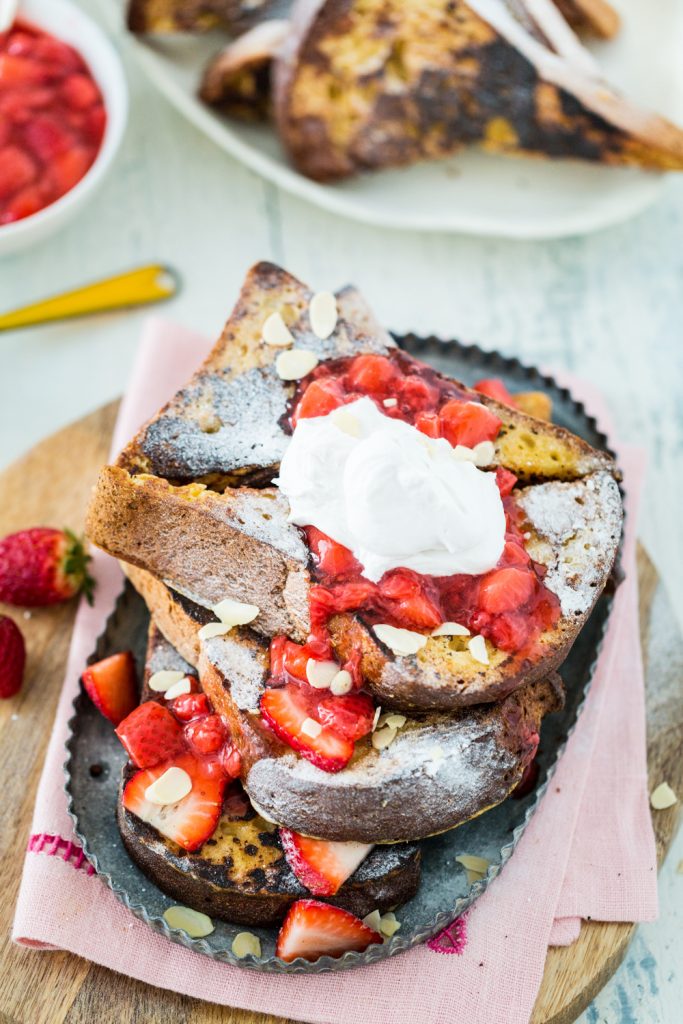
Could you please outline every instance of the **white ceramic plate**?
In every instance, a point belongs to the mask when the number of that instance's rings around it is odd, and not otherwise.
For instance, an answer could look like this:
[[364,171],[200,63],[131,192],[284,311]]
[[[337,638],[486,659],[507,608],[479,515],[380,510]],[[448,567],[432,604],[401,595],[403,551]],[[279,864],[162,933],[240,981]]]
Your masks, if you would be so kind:
[[[161,37],[130,41],[141,65],[154,83],[182,113],[226,151],[280,187],[325,209],[367,223],[387,227],[535,239],[584,234],[622,221],[644,209],[658,196],[664,176],[637,170],[599,167],[572,161],[553,162],[491,156],[471,150],[444,161],[366,175],[334,185],[321,185],[310,181],[290,168],[274,132],[268,126],[242,126],[207,108],[196,96],[200,75],[209,58],[226,42],[222,33],[201,36]],[[609,80],[642,103],[683,123],[683,0],[615,0],[624,20],[618,39],[593,46]]]

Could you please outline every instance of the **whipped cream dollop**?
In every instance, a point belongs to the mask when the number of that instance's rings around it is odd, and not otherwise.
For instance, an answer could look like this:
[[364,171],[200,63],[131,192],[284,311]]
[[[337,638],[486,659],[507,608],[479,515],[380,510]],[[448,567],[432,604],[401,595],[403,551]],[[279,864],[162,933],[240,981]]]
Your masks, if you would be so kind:
[[494,568],[502,553],[505,535],[505,515],[495,477],[466,460],[444,439],[430,439],[411,425],[382,414],[371,399],[364,397],[321,417],[305,418],[298,422],[283,457],[276,483],[290,503],[290,521],[299,526],[314,526],[351,551],[363,567],[364,576],[375,583],[386,572],[402,566],[427,575],[479,574]]

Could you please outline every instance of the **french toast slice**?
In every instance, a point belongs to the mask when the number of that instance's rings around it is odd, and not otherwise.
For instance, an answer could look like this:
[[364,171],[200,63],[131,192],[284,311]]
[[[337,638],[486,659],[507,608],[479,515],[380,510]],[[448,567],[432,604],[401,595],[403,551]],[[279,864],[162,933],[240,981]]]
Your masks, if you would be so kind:
[[[223,812],[213,836],[196,852],[188,853],[118,803],[117,818],[122,839],[132,859],[157,886],[184,905],[206,913],[211,917],[252,925],[267,925],[281,921],[292,902],[311,895],[294,874],[285,857],[276,826],[256,813],[235,783],[224,803]],[[329,901],[362,918],[375,909],[385,911],[410,899],[418,887],[420,875],[420,847],[414,844],[403,843],[392,846],[376,846]],[[179,670],[193,675],[194,669],[174,650],[151,622],[150,627],[142,700],[161,700],[160,695],[150,690],[147,684],[151,675],[159,670]],[[137,771],[129,762],[122,772],[122,787]]]
[[[470,144],[490,152],[564,158],[669,171],[683,169],[683,130],[660,116],[641,110],[621,96],[593,71],[593,65],[577,42],[557,52],[519,17],[516,8],[531,8],[530,4],[500,0],[429,0],[299,0],[291,13],[292,29],[273,69],[275,119],[278,132],[292,163],[303,174],[318,181],[333,181],[361,172],[447,156]],[[569,27],[560,17],[565,42]],[[540,6],[533,5],[534,20]]]
[[[249,274],[234,311],[212,353],[190,382],[139,433],[113,465],[103,468],[89,508],[87,530],[92,541],[117,558],[147,570],[198,604],[210,607],[227,597],[254,604],[261,610],[254,627],[268,638],[281,633],[301,642],[309,632],[308,597],[312,580],[309,553],[300,531],[288,522],[288,504],[277,488],[269,486],[289,439],[285,423],[295,387],[279,378],[273,366],[276,350],[262,341],[262,322],[272,313],[281,311],[299,349],[312,350],[323,360],[369,353],[396,353],[396,348],[353,288],[337,294],[339,318],[335,332],[324,342],[313,335],[307,314],[311,293],[302,283],[271,264],[257,264]],[[485,404],[503,423],[494,444],[493,463],[511,471],[541,498],[523,509],[535,556],[548,570],[548,585],[563,603],[561,620],[544,636],[532,659],[513,659],[491,649],[488,666],[477,665],[454,640],[431,637],[418,658],[392,658],[357,615],[338,615],[330,623],[333,642],[341,654],[356,644],[363,652],[363,670],[379,700],[389,697],[399,708],[446,709],[495,699],[525,682],[544,677],[562,661],[611,572],[620,531],[621,506],[613,459],[561,428],[538,420],[457,383],[464,400]],[[544,506],[562,508],[565,532],[548,537],[544,525]],[[588,572],[592,586],[583,585]],[[528,491],[516,491],[519,501]]]
[[210,105],[216,107],[233,118],[248,122],[268,120],[271,114],[271,67],[273,58],[284,41],[289,30],[289,22],[283,19],[271,19],[260,23],[231,42],[212,58],[204,72],[199,92],[202,99]]
[[331,774],[304,760],[266,728],[259,715],[259,700],[265,689],[269,666],[268,644],[248,628],[230,631],[229,635],[200,640],[199,629],[212,619],[211,613],[176,594],[145,571],[124,565],[127,575],[145,601],[160,632],[198,671],[202,688],[228,725],[242,758],[242,782],[252,802],[264,817],[303,833],[327,839],[366,842],[394,842],[418,839],[452,828],[504,800],[519,781],[535,752],[542,717],[562,707],[562,684],[556,675],[525,686],[499,702],[446,714],[433,713],[408,719],[388,749],[376,750],[368,736],[358,743],[352,761],[338,774]]
[[129,0],[127,18],[128,29],[135,34],[155,33],[160,34],[183,32],[205,32],[218,27],[226,28],[231,34],[237,35],[246,31],[263,18],[275,15],[277,8],[288,9],[290,0]]

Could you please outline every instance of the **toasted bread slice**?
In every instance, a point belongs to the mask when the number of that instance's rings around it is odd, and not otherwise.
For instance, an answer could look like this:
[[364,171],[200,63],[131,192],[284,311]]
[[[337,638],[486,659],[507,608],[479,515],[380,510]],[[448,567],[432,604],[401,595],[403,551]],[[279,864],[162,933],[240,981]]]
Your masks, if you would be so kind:
[[278,8],[285,10],[290,6],[289,0],[129,0],[127,21],[129,29],[136,34],[154,33],[163,34],[182,32],[204,32],[222,26],[235,35],[246,31],[263,18],[276,16]]
[[200,96],[204,101],[236,119],[247,122],[268,120],[271,113],[271,86],[270,77],[272,60],[285,39],[289,29],[289,22],[281,19],[272,19],[261,23],[240,36],[225,47],[210,61],[205,70],[200,89]]
[[542,717],[562,706],[562,686],[557,676],[523,687],[499,703],[462,710],[453,714],[431,714],[409,719],[389,748],[377,751],[367,737],[358,743],[352,761],[337,775],[322,771],[300,757],[264,726],[257,712],[268,675],[269,657],[265,641],[248,629],[233,630],[229,635],[200,641],[198,631],[211,617],[210,613],[166,588],[161,582],[136,567],[124,566],[130,579],[145,600],[161,633],[198,669],[201,684],[214,707],[228,723],[242,757],[243,785],[262,816],[298,831],[328,839],[368,842],[394,842],[420,838],[452,828],[502,801],[517,784],[534,753]]
[[637,109],[594,74],[580,47],[571,45],[571,55],[557,52],[526,27],[505,0],[434,0],[428,4],[412,0],[299,0],[292,11],[292,31],[274,66],[274,104],[278,132],[295,167],[306,176],[325,182],[356,173],[446,156],[474,143],[489,151],[511,154],[577,158],[593,162],[668,170],[683,169],[683,131],[663,118]]
[[[200,910],[215,918],[252,925],[267,925],[280,921],[293,901],[311,895],[293,873],[285,857],[278,835],[277,827],[256,814],[245,796],[233,791],[225,802],[222,816],[214,834],[196,853],[187,853],[123,807],[120,800],[117,815],[120,832],[130,856],[156,885],[184,905]],[[377,846],[329,901],[362,917],[376,908],[384,911],[411,898],[417,889],[420,876],[420,848],[414,844],[398,844],[391,847]],[[194,671],[164,638],[152,623],[150,630],[142,700],[159,699],[146,685],[151,674],[162,669],[178,669],[190,673]],[[122,784],[126,783],[136,770],[129,763],[123,769]]]
[[620,17],[617,10],[604,0],[552,0],[556,5],[572,28],[579,33],[606,39],[613,38],[620,29]]
[[[395,348],[353,288],[337,294],[340,318],[333,336],[321,343],[311,331],[308,318],[309,289],[271,264],[259,264],[250,272],[234,312],[212,354],[192,379],[122,452],[117,464],[102,471],[88,512],[89,537],[115,557],[149,571],[198,604],[209,608],[226,597],[253,603],[262,610],[254,626],[268,638],[280,632],[302,641],[308,633],[309,556],[299,530],[287,522],[288,504],[276,488],[233,485],[270,480],[289,438],[282,425],[294,389],[273,371],[274,349],[262,341],[261,327],[268,314],[281,310],[299,347],[313,349],[322,359]],[[452,641],[431,638],[418,660],[390,658],[359,619],[347,615],[331,620],[333,640],[341,654],[355,644],[363,648],[363,668],[381,700],[389,693],[398,707],[444,709],[494,699],[526,681],[542,678],[562,661],[610,572],[618,541],[621,510],[613,460],[569,433],[458,385],[464,397],[487,404],[503,422],[493,460],[526,481],[552,478],[541,493],[550,508],[553,501],[579,508],[584,499],[591,515],[572,519],[579,524],[575,537],[554,538],[538,559],[549,567],[559,566],[579,597],[568,602],[559,626],[543,638],[532,665],[492,651],[488,667],[479,666]],[[567,562],[570,543],[590,544],[582,562],[595,566],[594,587],[587,592]],[[530,535],[543,513],[537,501],[529,518]],[[560,487],[562,480],[575,482],[575,490]],[[601,517],[610,529],[595,530]],[[551,586],[562,575],[548,576]]]

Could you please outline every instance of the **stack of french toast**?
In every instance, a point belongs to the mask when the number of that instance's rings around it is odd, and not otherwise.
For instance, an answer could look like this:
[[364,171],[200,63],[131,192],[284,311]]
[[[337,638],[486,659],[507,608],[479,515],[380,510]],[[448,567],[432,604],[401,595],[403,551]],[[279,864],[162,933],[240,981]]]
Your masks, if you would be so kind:
[[582,37],[612,38],[619,29],[619,16],[605,0],[312,0],[130,0],[128,24],[134,33],[200,32],[219,26],[234,38],[206,66],[200,88],[202,100],[235,118],[248,121],[271,120],[291,163],[303,175],[326,183],[359,173],[445,157],[472,145],[490,152],[669,170],[683,169],[683,130],[660,116],[640,109],[609,85]]
[[544,716],[562,707],[563,689],[557,672],[611,575],[621,532],[622,506],[614,459],[540,416],[548,414],[545,396],[512,396],[495,380],[471,389],[401,351],[354,288],[317,293],[277,266],[262,262],[251,269],[220,339],[194,375],[100,474],[87,515],[90,540],[117,559],[150,611],[149,643],[140,705],[118,720],[117,732],[130,757],[121,784],[119,828],[130,855],[159,887],[186,906],[213,917],[254,925],[284,922],[277,948],[284,961],[367,948],[401,926],[395,911],[420,884],[420,840],[455,827],[505,800],[530,773]]

